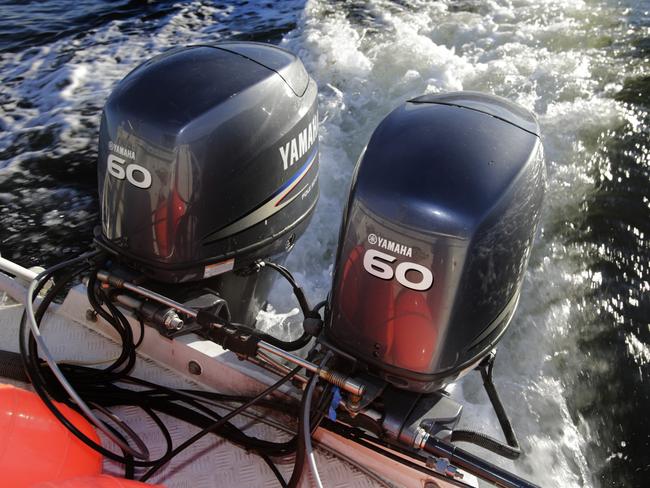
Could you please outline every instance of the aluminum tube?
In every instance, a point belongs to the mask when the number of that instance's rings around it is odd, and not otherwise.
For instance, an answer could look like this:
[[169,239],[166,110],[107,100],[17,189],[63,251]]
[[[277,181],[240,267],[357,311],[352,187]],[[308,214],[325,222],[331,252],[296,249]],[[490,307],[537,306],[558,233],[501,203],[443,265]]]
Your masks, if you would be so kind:
[[23,267],[11,261],[0,256],[0,270],[1,270],[18,278],[22,279],[27,282],[31,282],[36,277],[38,273],[31,270]]

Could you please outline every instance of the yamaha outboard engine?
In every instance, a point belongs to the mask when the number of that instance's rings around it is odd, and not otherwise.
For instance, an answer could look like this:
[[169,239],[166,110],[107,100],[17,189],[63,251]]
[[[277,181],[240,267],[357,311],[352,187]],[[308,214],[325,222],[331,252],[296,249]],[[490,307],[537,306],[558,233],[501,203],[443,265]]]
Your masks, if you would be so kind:
[[532,114],[505,99],[477,93],[465,92],[440,95],[425,95],[405,103],[387,116],[375,131],[356,168],[342,226],[326,333],[330,341],[366,365],[369,371],[399,388],[417,392],[433,392],[476,366],[502,336],[514,313],[540,214],[545,180],[545,169],[538,125]]
[[[317,87],[295,55],[267,44],[232,42],[173,49],[144,63],[127,75],[115,88],[105,106],[101,121],[98,170],[102,228],[96,240],[119,260],[160,284],[195,282],[194,289],[211,288],[228,301],[233,320],[251,324],[268,293],[273,275],[250,268],[257,259],[271,257],[280,262],[305,229],[318,198],[318,142]],[[167,287],[167,294],[190,287]]]

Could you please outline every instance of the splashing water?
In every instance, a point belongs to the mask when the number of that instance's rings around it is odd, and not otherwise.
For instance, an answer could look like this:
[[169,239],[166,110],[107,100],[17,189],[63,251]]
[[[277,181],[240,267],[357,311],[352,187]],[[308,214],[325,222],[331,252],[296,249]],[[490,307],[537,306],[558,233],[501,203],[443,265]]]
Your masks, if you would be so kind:
[[[628,468],[648,471],[648,420],[631,422],[614,413],[614,422],[602,421],[605,412],[619,409],[617,398],[598,399],[604,384],[640,396],[634,403],[640,413],[648,404],[648,255],[647,235],[649,213],[638,205],[650,192],[648,181],[648,118],[645,107],[629,104],[619,94],[647,68],[646,58],[630,56],[628,43],[648,36],[648,22],[633,29],[620,17],[634,12],[604,2],[558,1],[541,2],[413,2],[406,6],[390,1],[346,2],[343,9],[325,2],[309,3],[299,27],[286,36],[282,44],[300,55],[321,86],[320,108],[324,119],[321,136],[321,201],[312,227],[288,262],[303,273],[315,293],[326,294],[330,284],[332,259],[342,207],[355,160],[381,118],[400,103],[422,93],[465,89],[492,92],[519,103],[538,113],[548,162],[549,180],[542,228],[529,268],[518,314],[503,342],[497,363],[496,379],[520,436],[527,457],[516,463],[506,463],[493,456],[487,456],[544,486],[633,486],[644,474],[621,474],[623,464],[612,465],[627,455]],[[478,379],[471,376],[453,387],[453,394],[466,404],[463,424],[499,436],[496,420]],[[602,185],[615,180],[609,165],[625,165],[626,180],[637,185],[628,201],[614,201],[609,222],[590,209],[594,204],[623,190],[624,185]],[[599,272],[606,255],[634,263],[635,276],[621,276],[626,295],[614,300],[609,288],[616,272]],[[606,356],[613,356],[608,367],[624,366],[626,373],[639,375],[635,385],[622,388],[620,379],[600,371]],[[624,216],[640,225],[630,226],[619,239],[594,235],[594,228],[626,227]],[[646,312],[632,315],[615,311],[617,299]],[[623,162],[605,152],[618,141],[628,159]],[[594,352],[592,338],[602,333],[612,336]],[[627,239],[635,239],[639,245],[620,248]],[[628,437],[639,428],[633,448]],[[628,425],[616,432],[616,420]],[[631,139],[645,138],[645,142],[632,144]],[[611,453],[628,451],[623,457]]]

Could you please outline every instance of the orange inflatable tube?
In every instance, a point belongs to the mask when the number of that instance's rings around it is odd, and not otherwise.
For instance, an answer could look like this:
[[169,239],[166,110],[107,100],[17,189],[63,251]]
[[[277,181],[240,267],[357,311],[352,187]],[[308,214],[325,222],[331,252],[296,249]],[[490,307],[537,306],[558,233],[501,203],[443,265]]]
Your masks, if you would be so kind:
[[143,483],[105,475],[72,478],[67,480],[43,482],[32,485],[30,488],[143,488],[147,487],[152,488],[165,488],[161,485],[151,485]]
[[[0,473],[2,486],[17,488],[28,487],[39,482],[55,480],[63,480],[71,477],[101,474],[102,460],[101,455],[80,441],[61,424],[36,394],[7,384],[0,384]],[[63,415],[88,437],[96,442],[101,442],[92,426],[79,414],[65,405],[57,404]],[[92,486],[128,486],[126,485],[87,485]]]

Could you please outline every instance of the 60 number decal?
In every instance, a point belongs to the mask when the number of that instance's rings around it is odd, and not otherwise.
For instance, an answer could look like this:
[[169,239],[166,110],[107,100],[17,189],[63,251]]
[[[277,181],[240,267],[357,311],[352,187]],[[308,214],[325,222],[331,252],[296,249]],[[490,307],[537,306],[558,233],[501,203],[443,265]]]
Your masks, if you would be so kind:
[[[383,280],[390,280],[394,278],[402,285],[410,289],[418,291],[425,291],[431,288],[434,280],[432,272],[427,268],[416,263],[406,262],[399,263],[394,270],[391,264],[396,261],[397,257],[373,249],[365,251],[363,262],[365,270],[371,274]],[[406,276],[409,271],[413,271],[419,274],[421,280],[417,281],[412,281]]]
[[126,160],[113,154],[109,154],[107,161],[107,168],[109,173],[116,178],[121,180],[125,179],[133,185],[139,188],[145,189],[150,187],[152,183],[152,177],[150,172],[142,166],[135,163],[132,163],[125,166]]

